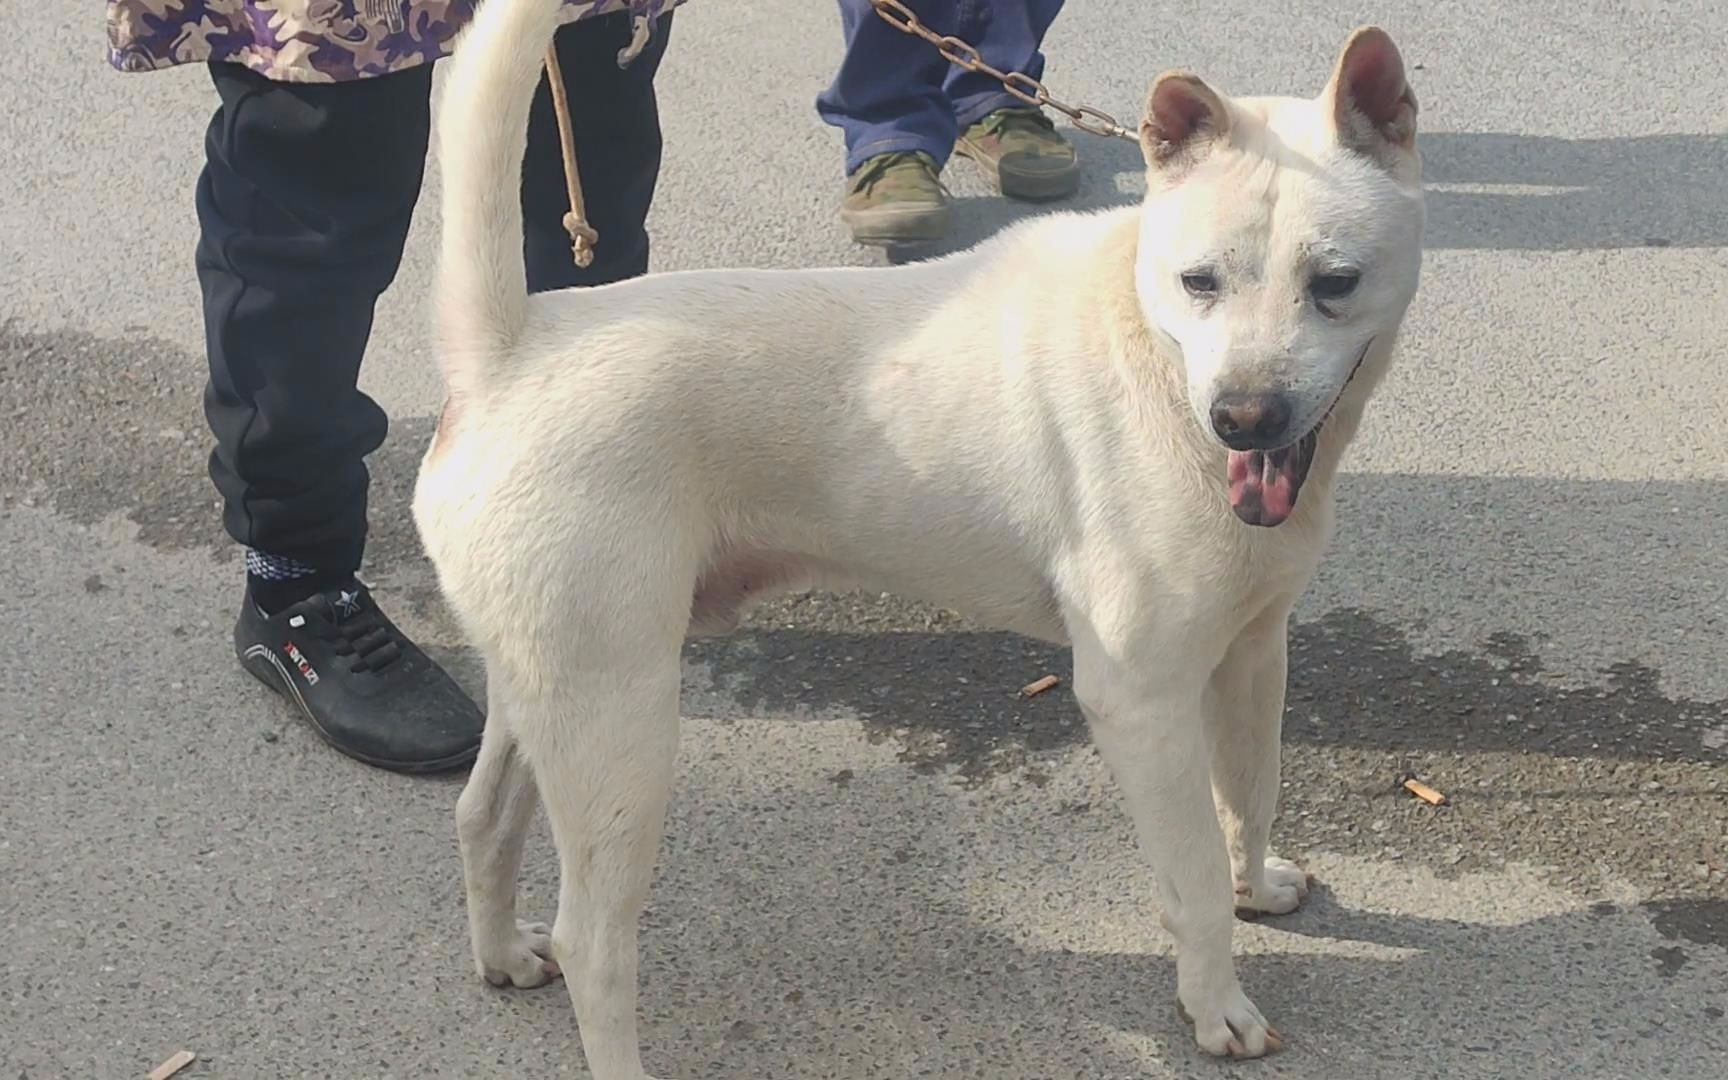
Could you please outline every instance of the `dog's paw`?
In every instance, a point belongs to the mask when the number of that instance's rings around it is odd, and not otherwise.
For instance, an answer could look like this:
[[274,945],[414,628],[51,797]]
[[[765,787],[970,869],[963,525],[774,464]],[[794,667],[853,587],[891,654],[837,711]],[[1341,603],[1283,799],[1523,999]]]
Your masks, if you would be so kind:
[[1241,919],[1252,920],[1264,914],[1277,915],[1287,914],[1296,910],[1309,893],[1311,876],[1295,864],[1282,858],[1268,857],[1264,864],[1262,882],[1254,884],[1240,881],[1236,882],[1236,913]]
[[1282,1049],[1281,1035],[1270,1026],[1254,1004],[1239,988],[1221,997],[1218,1002],[1191,1010],[1179,999],[1178,1010],[1184,1020],[1193,1026],[1196,1040],[1203,1051],[1214,1056],[1243,1059],[1260,1057]]
[[519,988],[530,988],[543,985],[561,974],[559,967],[551,958],[552,954],[550,929],[544,923],[517,923],[516,933],[491,947],[477,953],[477,966],[482,977],[494,986],[510,985]]

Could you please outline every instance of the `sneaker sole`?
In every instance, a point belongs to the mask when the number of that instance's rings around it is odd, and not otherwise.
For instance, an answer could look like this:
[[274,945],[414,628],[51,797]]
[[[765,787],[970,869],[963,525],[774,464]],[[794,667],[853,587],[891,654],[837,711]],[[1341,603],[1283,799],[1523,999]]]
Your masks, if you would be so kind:
[[948,232],[951,222],[951,210],[946,204],[939,207],[898,210],[841,210],[841,218],[851,232],[854,242],[869,246],[882,246],[939,240]]
[[962,141],[956,147],[955,154],[974,162],[985,177],[994,191],[1006,197],[1036,202],[1056,200],[1073,195],[1079,188],[1080,168],[1077,160],[1069,167],[1059,172],[1047,173],[1023,173],[1005,171]]
[[406,775],[422,775],[452,771],[472,763],[478,755],[479,746],[449,757],[430,761],[402,762],[379,758],[353,750],[335,739],[323,728],[296,690],[269,650],[259,647],[255,654],[252,649],[239,657],[242,668],[295,708],[324,743],[347,757],[373,767]]

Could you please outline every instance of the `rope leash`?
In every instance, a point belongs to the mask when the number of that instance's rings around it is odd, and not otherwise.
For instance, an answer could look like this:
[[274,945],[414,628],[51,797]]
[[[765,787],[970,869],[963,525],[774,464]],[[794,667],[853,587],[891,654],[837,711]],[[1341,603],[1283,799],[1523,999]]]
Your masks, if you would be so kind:
[[[574,263],[581,268],[587,268],[593,261],[599,234],[588,220],[578,164],[567,92],[555,43],[548,44],[544,65],[558,127],[569,208],[561,221],[570,238]],[[633,17],[631,42],[616,55],[619,68],[625,68],[642,53],[648,42],[653,28],[648,18],[638,15]]]
[[558,126],[569,205],[569,211],[563,216],[562,223],[571,240],[573,258],[577,267],[585,268],[592,264],[599,234],[588,221],[576,154],[567,93],[555,44],[548,46],[544,64]]

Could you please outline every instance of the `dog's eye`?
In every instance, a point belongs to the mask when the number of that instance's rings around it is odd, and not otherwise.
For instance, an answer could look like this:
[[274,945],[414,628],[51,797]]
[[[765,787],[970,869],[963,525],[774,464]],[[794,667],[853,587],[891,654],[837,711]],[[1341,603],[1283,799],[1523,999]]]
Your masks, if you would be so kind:
[[1353,271],[1341,271],[1314,276],[1310,283],[1310,291],[1314,298],[1321,301],[1338,300],[1348,296],[1354,291],[1360,281],[1360,274]]
[[1193,271],[1181,274],[1181,280],[1184,287],[1191,296],[1204,298],[1214,296],[1218,291],[1219,285],[1216,275],[1209,271]]

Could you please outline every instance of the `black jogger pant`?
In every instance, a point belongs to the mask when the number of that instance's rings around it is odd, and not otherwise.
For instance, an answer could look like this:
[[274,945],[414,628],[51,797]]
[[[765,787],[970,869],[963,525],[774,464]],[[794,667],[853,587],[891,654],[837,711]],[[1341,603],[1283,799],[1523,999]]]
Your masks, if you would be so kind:
[[[209,370],[204,409],[216,441],[209,472],[225,502],[224,526],[238,543],[336,574],[358,570],[366,538],[368,473],[363,459],[384,442],[388,418],[356,385],[378,298],[397,273],[421,185],[429,139],[432,65],[352,82],[321,84],[276,83],[233,63],[209,66],[221,102],[209,126],[196,203],[201,232],[195,259],[203,296]],[[561,220],[568,206],[556,122],[544,78],[533,105],[522,184],[527,286],[532,291],[609,282],[644,273],[650,251],[645,225],[662,158],[654,79],[671,26],[671,15],[659,19],[647,50],[622,70],[615,58],[632,37],[627,13],[582,19],[560,29],[556,41],[569,96],[588,214],[602,237],[589,268],[576,268]]]

